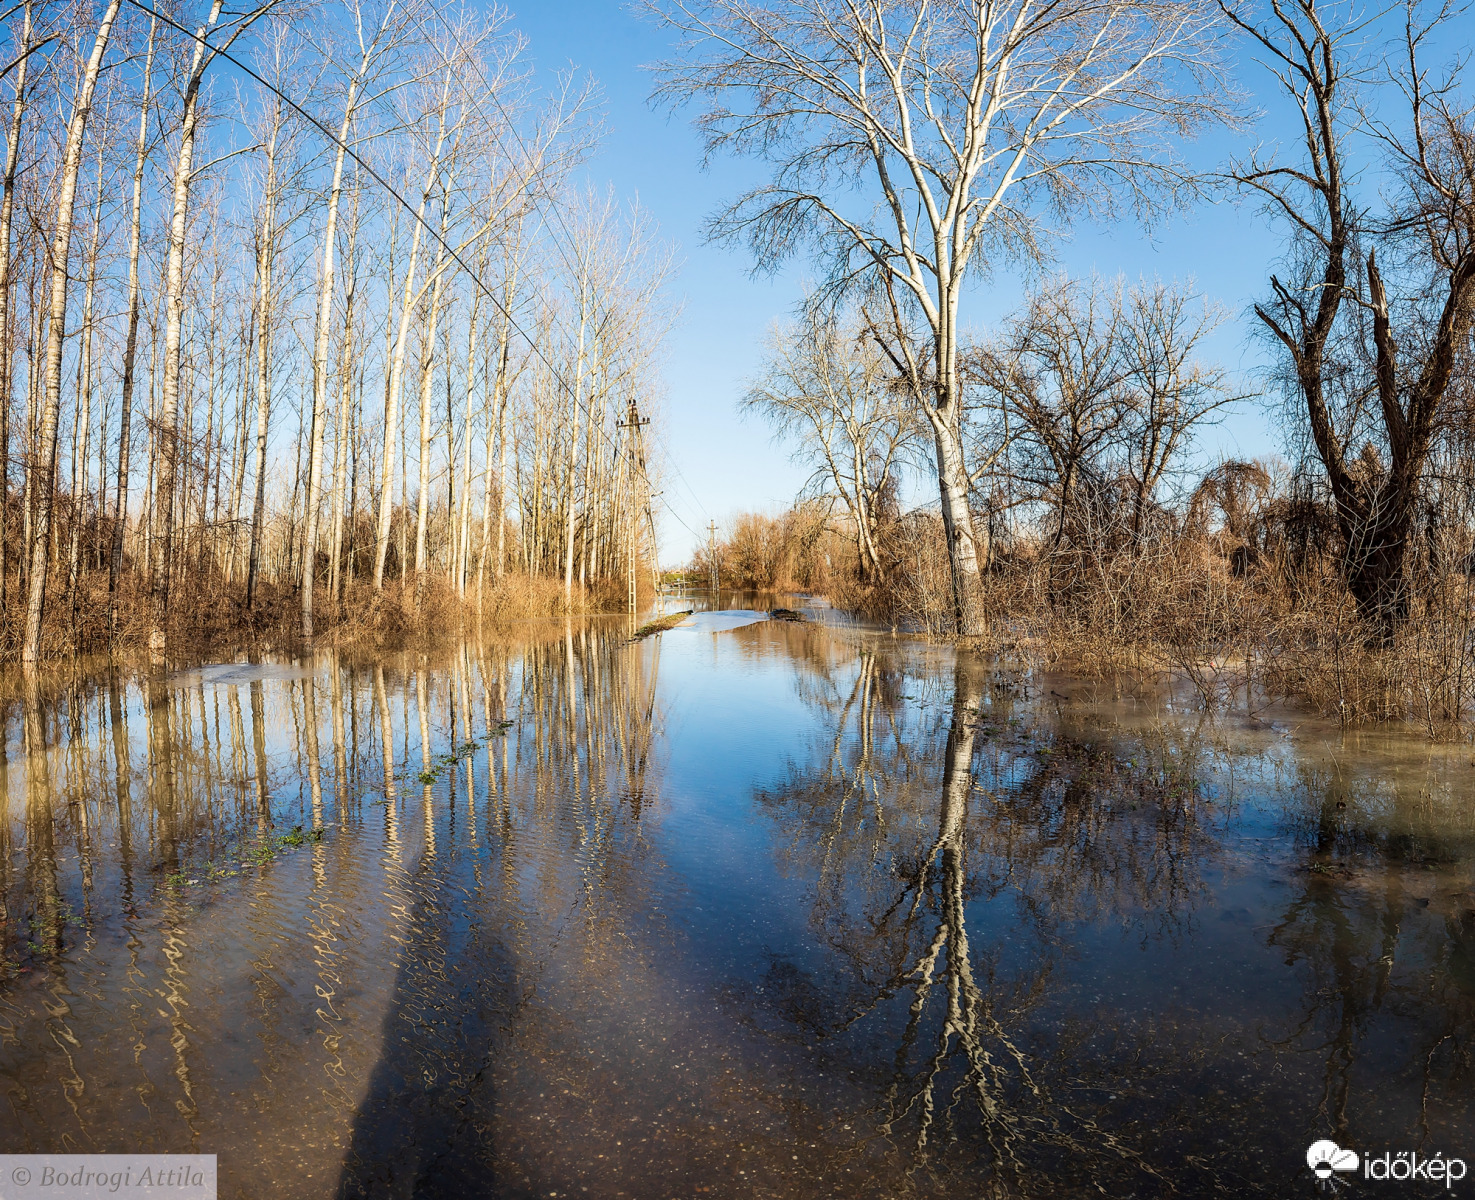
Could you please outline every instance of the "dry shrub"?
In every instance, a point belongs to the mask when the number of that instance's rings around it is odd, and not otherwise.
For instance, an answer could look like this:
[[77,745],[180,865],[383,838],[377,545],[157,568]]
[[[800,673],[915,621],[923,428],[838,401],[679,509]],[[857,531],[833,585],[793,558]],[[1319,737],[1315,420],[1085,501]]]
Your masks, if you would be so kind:
[[[1475,715],[1475,550],[1467,521],[1429,517],[1409,553],[1408,614],[1391,640],[1361,616],[1345,584],[1335,523],[1328,504],[1304,480],[1254,464],[1225,464],[1208,475],[1180,514],[1162,508],[1131,520],[1120,490],[1099,486],[1063,527],[995,539],[995,555],[981,587],[990,627],[983,649],[1027,651],[1068,669],[1086,673],[1141,672],[1169,675],[1191,683],[1205,707],[1258,706],[1291,700],[1348,723],[1399,720],[1415,723],[1432,736],[1451,736]],[[828,565],[822,591],[841,608],[937,638],[952,634],[951,578],[941,519],[919,511],[897,517],[884,532],[887,570],[884,580],[863,580],[844,527],[830,527],[822,540]]]
[[942,636],[953,632],[952,582],[946,540],[941,518],[931,513],[917,512],[900,517],[894,528],[887,531],[887,578],[878,590],[883,592],[890,619],[896,625],[925,632],[930,636]]
[[1462,570],[1433,573],[1426,569],[1411,575],[1410,615],[1388,645],[1359,613],[1332,556],[1299,559],[1281,547],[1236,570],[1236,555],[1210,539],[1177,533],[1098,565],[1094,578],[1060,598],[1058,568],[1045,555],[1014,571],[1012,585],[990,585],[996,620],[1021,631],[1051,660],[1085,671],[1142,670],[1170,673],[1193,684],[1206,708],[1293,700],[1349,724],[1385,720],[1413,720],[1435,736],[1466,720],[1475,706],[1475,646],[1470,627],[1470,577]]
[[[757,591],[800,591],[830,595],[843,583],[835,577],[835,566],[848,555],[846,547],[828,518],[824,506],[806,502],[777,517],[758,513],[744,513],[734,518],[715,549],[721,587]],[[710,547],[700,546],[688,570],[697,581],[706,581],[711,575]]]

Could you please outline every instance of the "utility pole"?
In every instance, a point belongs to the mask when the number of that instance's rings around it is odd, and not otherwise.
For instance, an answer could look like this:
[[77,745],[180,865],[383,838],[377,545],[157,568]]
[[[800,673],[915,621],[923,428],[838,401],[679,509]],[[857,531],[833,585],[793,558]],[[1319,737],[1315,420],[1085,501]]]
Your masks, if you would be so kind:
[[[628,403],[626,421],[618,423],[618,427],[627,431],[627,475],[629,487],[628,503],[626,507],[627,539],[627,590],[628,612],[632,618],[637,614],[637,593],[636,570],[638,536],[637,513],[635,501],[637,465],[643,474],[644,467],[643,454],[638,453],[638,439],[641,428],[649,423],[649,418],[641,419],[634,399]],[[645,507],[649,518],[649,499]]]
[[709,523],[709,549],[710,587],[715,605],[719,586],[719,575],[716,550],[716,531],[715,520]]

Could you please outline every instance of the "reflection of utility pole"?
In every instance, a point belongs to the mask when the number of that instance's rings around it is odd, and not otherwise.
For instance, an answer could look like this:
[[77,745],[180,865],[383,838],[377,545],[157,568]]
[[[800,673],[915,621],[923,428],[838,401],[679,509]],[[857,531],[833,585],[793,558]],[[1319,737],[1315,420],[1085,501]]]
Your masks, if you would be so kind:
[[[636,570],[638,535],[637,515],[635,496],[637,465],[643,475],[644,469],[643,454],[637,454],[637,438],[642,427],[649,424],[649,418],[640,418],[636,404],[633,398],[628,404],[626,421],[618,423],[618,427],[628,431],[627,454],[629,493],[626,509],[627,523],[627,588],[628,612],[633,617],[637,611],[637,595]],[[646,507],[649,518],[649,500]]]
[[709,555],[710,577],[710,589],[715,599],[719,586],[719,576],[715,535],[715,520],[709,523]]

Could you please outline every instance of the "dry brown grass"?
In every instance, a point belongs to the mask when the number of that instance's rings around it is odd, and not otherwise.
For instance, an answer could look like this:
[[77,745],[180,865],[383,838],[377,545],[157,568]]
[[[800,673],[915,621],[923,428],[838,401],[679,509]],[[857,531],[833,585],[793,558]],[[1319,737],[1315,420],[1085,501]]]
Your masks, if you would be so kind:
[[1032,650],[1054,664],[1083,673],[1148,672],[1190,682],[1205,707],[1249,709],[1288,701],[1349,724],[1392,720],[1416,724],[1431,736],[1448,736],[1475,715],[1475,643],[1471,637],[1470,580],[1462,574],[1423,575],[1412,594],[1410,615],[1387,646],[1360,616],[1332,561],[1297,564],[1272,559],[1240,572],[1210,545],[1176,538],[1106,566],[1087,582],[1063,588],[1057,566],[1043,557],[1004,564],[986,584],[995,645]]
[[[363,582],[354,582],[336,604],[319,595],[315,613],[317,645],[376,645],[459,631],[582,614],[623,611],[627,599],[624,584],[582,588],[576,585],[573,605],[567,604],[560,579],[511,575],[488,583],[480,595],[474,585],[463,599],[443,578],[430,579],[418,593],[413,584],[390,583],[379,593]],[[289,650],[301,644],[299,599],[296,587],[262,582],[252,610],[245,609],[245,584],[186,574],[176,581],[170,606],[168,631],[170,656],[193,657],[208,653]],[[107,575],[96,571],[80,580],[75,599],[64,593],[49,599],[43,636],[43,655],[51,661],[107,652],[134,654],[146,650],[149,627],[148,595],[133,576],[125,576],[119,593],[117,637],[109,638]],[[24,614],[14,602],[8,611],[0,612],[0,656],[13,660],[18,656]],[[648,578],[641,589],[642,602],[649,599],[651,591]]]

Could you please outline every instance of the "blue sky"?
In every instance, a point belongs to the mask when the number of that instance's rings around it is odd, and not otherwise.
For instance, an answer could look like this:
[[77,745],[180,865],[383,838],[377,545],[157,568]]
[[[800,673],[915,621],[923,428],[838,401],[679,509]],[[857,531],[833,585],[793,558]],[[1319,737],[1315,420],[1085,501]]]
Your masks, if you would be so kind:
[[[725,158],[703,171],[700,144],[685,115],[653,111],[647,102],[652,77],[641,67],[666,53],[667,35],[612,0],[563,0],[513,7],[513,24],[530,39],[529,53],[541,72],[575,66],[595,76],[604,91],[607,138],[589,174],[638,199],[659,224],[662,236],[676,244],[681,267],[672,288],[683,309],[669,340],[664,368],[665,400],[655,422],[668,465],[664,499],[672,511],[658,511],[663,565],[680,565],[690,556],[695,532],[744,510],[776,511],[790,503],[806,476],[771,439],[765,426],[739,416],[735,403],[758,368],[768,327],[787,315],[802,291],[802,263],[777,278],[753,277],[745,251],[704,244],[701,229],[707,216],[763,177],[760,163]],[[1058,254],[1058,266],[1072,274],[1193,280],[1201,293],[1228,308],[1231,318],[1207,347],[1206,356],[1243,378],[1241,391],[1253,390],[1261,346],[1249,337],[1252,301],[1263,293],[1276,246],[1253,208],[1218,204],[1165,224],[1149,237],[1136,223],[1078,227]],[[1257,403],[1242,404],[1201,438],[1201,455],[1247,457],[1277,453],[1281,439]],[[980,331],[1017,307],[1023,295],[1022,282],[1001,274],[973,292],[966,317]],[[1198,148],[1194,156],[1212,160],[1232,148],[1227,137]]]

